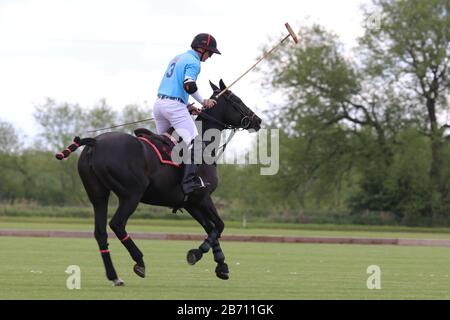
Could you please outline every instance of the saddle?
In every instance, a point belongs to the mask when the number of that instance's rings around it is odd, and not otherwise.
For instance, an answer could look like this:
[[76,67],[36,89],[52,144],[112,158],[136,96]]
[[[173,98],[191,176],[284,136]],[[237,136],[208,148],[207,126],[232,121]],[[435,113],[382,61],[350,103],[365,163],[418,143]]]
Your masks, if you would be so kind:
[[134,133],[139,140],[148,145],[154,150],[162,164],[170,165],[177,167],[181,167],[181,164],[177,163],[172,160],[171,153],[173,148],[178,141],[171,135],[175,129],[171,128],[165,134],[159,135],[145,128],[139,128],[135,130],[134,129]]
[[[159,135],[145,128],[139,128],[133,131],[138,139],[152,148],[157,155],[161,163],[164,164],[174,166],[180,168],[182,164],[177,162],[173,161],[171,155],[173,147],[182,140],[181,136],[178,142],[171,134],[175,131],[172,127],[165,134]],[[189,197],[186,194],[183,201],[185,204],[189,201],[200,202],[205,194],[191,194]],[[182,211],[183,205],[178,207],[173,207],[171,212],[175,213],[179,210]]]

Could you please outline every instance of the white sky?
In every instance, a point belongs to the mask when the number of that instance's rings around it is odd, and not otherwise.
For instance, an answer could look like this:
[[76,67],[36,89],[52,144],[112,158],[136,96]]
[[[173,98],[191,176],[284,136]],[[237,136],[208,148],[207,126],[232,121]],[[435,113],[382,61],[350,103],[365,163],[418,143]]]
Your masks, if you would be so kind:
[[[212,94],[207,80],[217,82],[221,78],[229,84],[250,67],[261,54],[261,47],[265,44],[271,45],[269,38],[276,39],[287,33],[283,23],[289,22],[296,32],[301,25],[319,23],[338,34],[348,47],[355,45],[356,38],[364,33],[364,26],[360,6],[369,0],[262,0],[256,1],[164,0],[0,0],[0,119],[9,122],[27,135],[34,135],[38,129],[32,115],[35,105],[43,103],[47,96],[61,102],[79,103],[83,107],[93,107],[102,97],[118,111],[129,103],[152,104],[163,73],[172,57],[187,50],[194,35],[205,32],[213,34],[222,53],[203,63],[198,83],[201,94],[205,97]],[[257,73],[253,72],[238,82],[233,90],[252,109],[261,111],[267,107],[267,97],[263,96]]]

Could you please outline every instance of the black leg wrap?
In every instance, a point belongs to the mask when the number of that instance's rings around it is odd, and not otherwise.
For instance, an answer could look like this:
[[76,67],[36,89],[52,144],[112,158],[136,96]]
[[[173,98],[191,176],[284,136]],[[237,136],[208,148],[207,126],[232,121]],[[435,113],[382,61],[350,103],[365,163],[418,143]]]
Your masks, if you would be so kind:
[[215,241],[216,243],[219,238],[220,238],[220,234],[215,230],[213,230],[208,236],[207,241],[212,245],[214,245]]
[[213,249],[214,261],[218,263],[223,263],[225,259],[225,257],[218,241],[213,245]]
[[136,262],[135,267],[134,265],[133,270],[140,278],[145,278],[145,265],[143,259],[143,255],[141,251],[138,248],[132,239],[127,235],[125,239],[121,240],[122,243],[128,251],[133,260]]
[[106,249],[101,250],[107,252],[102,252],[101,254],[104,265],[105,266],[107,279],[112,281],[119,278],[118,277],[117,274],[113,266],[111,257],[109,251]]
[[131,238],[125,239],[127,240],[122,241],[123,244],[126,248],[130,254],[133,260],[140,266],[144,266],[143,255],[141,251],[139,249],[135,244]]
[[208,240],[206,239],[200,246],[199,248],[202,253],[206,253],[210,250],[211,246]]
[[208,237],[199,247],[200,251],[203,253],[207,253],[216,242],[219,237],[219,235],[214,229],[208,236]]

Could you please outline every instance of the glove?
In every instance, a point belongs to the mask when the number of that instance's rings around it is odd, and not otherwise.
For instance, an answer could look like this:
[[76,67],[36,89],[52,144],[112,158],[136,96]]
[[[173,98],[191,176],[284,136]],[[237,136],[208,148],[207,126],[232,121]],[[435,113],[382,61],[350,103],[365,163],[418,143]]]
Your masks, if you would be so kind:
[[188,110],[191,115],[199,115],[201,112],[201,110],[196,107],[195,107],[194,103],[192,103],[187,106]]
[[214,107],[217,103],[217,101],[213,99],[204,99],[203,102],[203,106],[206,108],[210,108]]

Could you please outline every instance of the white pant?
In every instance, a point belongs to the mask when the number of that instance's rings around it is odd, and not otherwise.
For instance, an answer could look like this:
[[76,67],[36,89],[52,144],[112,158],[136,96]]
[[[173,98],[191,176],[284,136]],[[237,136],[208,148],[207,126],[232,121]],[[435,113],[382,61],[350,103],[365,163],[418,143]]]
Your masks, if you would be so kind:
[[154,103],[153,113],[156,124],[157,133],[162,134],[167,131],[170,127],[174,127],[178,135],[182,137],[183,141],[189,145],[194,138],[198,135],[198,131],[193,119],[191,117],[186,105],[176,100],[164,99],[158,99]]

